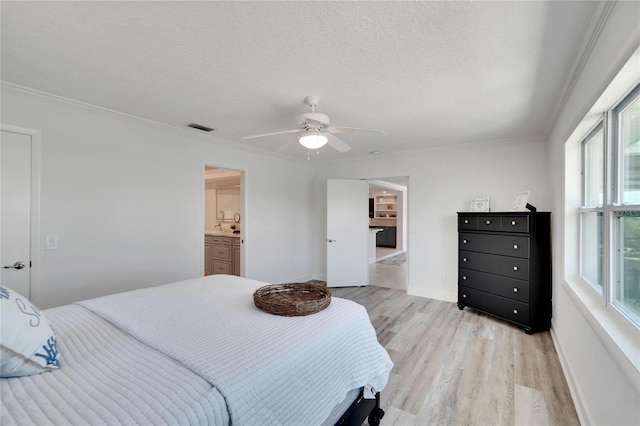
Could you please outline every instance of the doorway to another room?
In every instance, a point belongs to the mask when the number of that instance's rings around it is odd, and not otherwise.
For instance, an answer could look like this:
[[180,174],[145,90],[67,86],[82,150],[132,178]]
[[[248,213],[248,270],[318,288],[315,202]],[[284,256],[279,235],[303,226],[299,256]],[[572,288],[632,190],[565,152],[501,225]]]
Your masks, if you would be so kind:
[[242,184],[244,174],[240,171],[209,166],[204,166],[204,264],[203,275],[224,274],[243,276],[242,248],[244,241],[244,234],[242,228],[244,194]]
[[369,224],[370,232],[376,232],[375,241],[375,258],[370,252],[369,265],[369,284],[383,287],[407,290],[407,211],[408,177],[400,177],[369,179]]

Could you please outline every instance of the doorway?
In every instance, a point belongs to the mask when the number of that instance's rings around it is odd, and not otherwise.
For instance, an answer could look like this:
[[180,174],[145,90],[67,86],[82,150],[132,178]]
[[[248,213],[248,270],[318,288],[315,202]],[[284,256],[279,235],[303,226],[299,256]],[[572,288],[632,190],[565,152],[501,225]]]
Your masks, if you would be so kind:
[[15,126],[0,125],[0,191],[1,221],[0,232],[1,238],[0,261],[0,282],[16,291],[38,304],[37,289],[40,253],[40,132]]
[[407,230],[408,218],[408,189],[409,177],[392,177],[369,179],[369,216],[370,220],[369,227],[376,231],[376,239],[375,258],[370,256],[369,272],[370,284],[383,287],[406,290],[408,275],[408,234]]
[[204,169],[204,220],[203,275],[224,274],[244,276],[244,226],[246,222],[244,215],[244,172],[205,164]]

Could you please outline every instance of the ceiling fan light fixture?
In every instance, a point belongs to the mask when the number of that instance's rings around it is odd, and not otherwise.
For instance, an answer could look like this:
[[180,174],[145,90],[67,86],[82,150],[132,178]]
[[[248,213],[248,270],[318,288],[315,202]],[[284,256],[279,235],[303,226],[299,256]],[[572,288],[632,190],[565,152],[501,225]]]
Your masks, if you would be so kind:
[[307,132],[299,137],[299,143],[303,146],[309,149],[318,149],[325,145],[328,140],[327,136],[320,134],[317,132]]

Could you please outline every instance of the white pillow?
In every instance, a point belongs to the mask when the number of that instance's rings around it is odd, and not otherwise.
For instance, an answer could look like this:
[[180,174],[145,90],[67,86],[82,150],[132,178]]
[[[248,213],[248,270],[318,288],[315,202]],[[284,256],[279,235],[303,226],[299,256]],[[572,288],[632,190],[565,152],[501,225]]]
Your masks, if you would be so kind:
[[35,374],[53,370],[59,368],[58,353],[55,334],[45,316],[25,297],[7,287],[0,286],[0,377],[15,377]]

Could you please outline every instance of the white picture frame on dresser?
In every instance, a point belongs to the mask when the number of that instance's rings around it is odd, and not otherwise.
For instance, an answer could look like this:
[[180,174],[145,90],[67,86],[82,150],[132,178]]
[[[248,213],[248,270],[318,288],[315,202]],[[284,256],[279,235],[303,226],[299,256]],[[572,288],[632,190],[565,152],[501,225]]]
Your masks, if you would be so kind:
[[511,211],[527,211],[526,207],[530,196],[531,191],[523,191],[516,194],[514,201],[511,208]]
[[473,212],[489,212],[490,210],[490,198],[473,198],[470,203],[470,211]]

